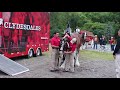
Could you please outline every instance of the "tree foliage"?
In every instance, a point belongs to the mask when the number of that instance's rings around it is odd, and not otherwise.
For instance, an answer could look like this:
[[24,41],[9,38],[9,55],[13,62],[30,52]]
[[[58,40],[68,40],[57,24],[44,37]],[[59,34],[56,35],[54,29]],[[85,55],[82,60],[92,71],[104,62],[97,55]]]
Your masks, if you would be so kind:
[[50,15],[51,31],[51,36],[53,36],[53,34],[56,30],[57,31],[60,33],[61,36],[64,32],[64,31],[67,27],[67,23],[69,20],[72,31],[74,31],[77,25],[80,29],[85,30],[87,30],[93,32],[93,33],[98,35],[101,36],[99,35],[104,35],[108,37],[109,38],[108,36],[116,36],[118,29],[119,31],[120,25],[120,12],[51,12]]

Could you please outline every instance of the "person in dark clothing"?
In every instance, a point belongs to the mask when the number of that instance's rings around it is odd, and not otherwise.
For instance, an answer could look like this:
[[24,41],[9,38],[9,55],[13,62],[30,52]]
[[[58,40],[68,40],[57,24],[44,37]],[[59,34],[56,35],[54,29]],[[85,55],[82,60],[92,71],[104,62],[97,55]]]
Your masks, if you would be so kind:
[[100,47],[102,44],[102,38],[99,39]]
[[113,56],[115,60],[116,71],[117,75],[116,73],[117,78],[120,78],[120,29],[118,32],[118,36],[119,36],[117,40],[117,43],[115,49],[113,53]]
[[115,49],[113,53],[114,59],[116,55],[116,54],[120,54],[120,29],[118,32],[118,36],[119,36],[117,40],[117,43]]
[[103,50],[105,50],[106,41],[105,36],[101,36],[103,37],[100,39],[100,48]]
[[103,38],[102,43],[102,45],[106,45],[106,41],[105,38]]

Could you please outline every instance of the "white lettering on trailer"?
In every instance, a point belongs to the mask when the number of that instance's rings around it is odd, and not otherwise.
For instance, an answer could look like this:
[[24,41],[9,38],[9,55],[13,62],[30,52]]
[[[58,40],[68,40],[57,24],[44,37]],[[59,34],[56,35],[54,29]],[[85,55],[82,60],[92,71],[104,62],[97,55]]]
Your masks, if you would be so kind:
[[8,22],[4,22],[4,27],[7,28],[8,28],[7,23],[8,25]]
[[24,31],[26,28],[26,24],[24,24],[23,27]]
[[41,30],[40,26],[34,26],[33,30],[39,30],[40,31]]
[[0,18],[0,25],[2,25],[6,28],[12,29],[16,29],[29,30],[33,30],[40,31],[41,29],[41,27],[39,26],[31,25],[21,24],[8,22],[3,22],[3,20],[4,19]]
[[26,30],[31,30],[30,25],[26,25],[28,26],[28,29]]
[[13,28],[12,26],[12,28],[15,29],[15,27],[16,23],[12,23]]
[[20,29],[20,24],[17,24],[17,25],[16,29]]
[[9,24],[9,28],[12,29],[11,23],[7,23]]
[[46,37],[41,37],[41,39],[49,39]]
[[32,26],[33,25],[30,26],[31,30],[34,30],[35,26],[34,25]]
[[23,24],[21,24],[20,27],[20,29],[23,29]]

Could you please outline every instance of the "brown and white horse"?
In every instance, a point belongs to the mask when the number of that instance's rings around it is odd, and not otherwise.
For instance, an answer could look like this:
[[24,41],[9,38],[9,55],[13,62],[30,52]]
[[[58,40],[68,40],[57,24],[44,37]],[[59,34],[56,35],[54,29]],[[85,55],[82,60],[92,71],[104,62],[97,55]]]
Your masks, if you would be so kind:
[[85,37],[84,33],[80,34],[76,32],[77,33],[73,33],[71,36],[72,38],[76,38],[77,40],[77,44],[76,42],[77,46],[76,44],[76,49],[74,53],[75,66],[80,66],[79,59],[78,61],[79,56],[80,48],[82,45],[83,44],[85,43]]
[[[77,32],[73,33],[71,35],[72,38],[76,38],[77,40],[76,45],[77,43],[76,49],[74,53],[74,59],[75,61],[74,60],[75,65],[73,66],[80,66],[79,59],[78,61],[79,56],[80,48],[85,41],[85,37],[84,33],[81,34]],[[62,39],[61,43],[60,54],[60,64],[61,64],[60,68],[64,68],[65,66],[65,62],[64,64],[65,57],[63,51],[64,51],[65,43]],[[62,61],[62,65],[61,63]]]

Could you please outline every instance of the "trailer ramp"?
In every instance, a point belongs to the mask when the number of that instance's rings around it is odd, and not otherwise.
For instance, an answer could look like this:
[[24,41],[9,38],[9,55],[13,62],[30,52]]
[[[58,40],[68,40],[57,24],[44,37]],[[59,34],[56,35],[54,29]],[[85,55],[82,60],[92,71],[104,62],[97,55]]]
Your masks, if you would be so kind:
[[29,69],[23,66],[8,58],[3,55],[0,54],[0,70],[11,76],[17,75],[25,72],[29,71]]

